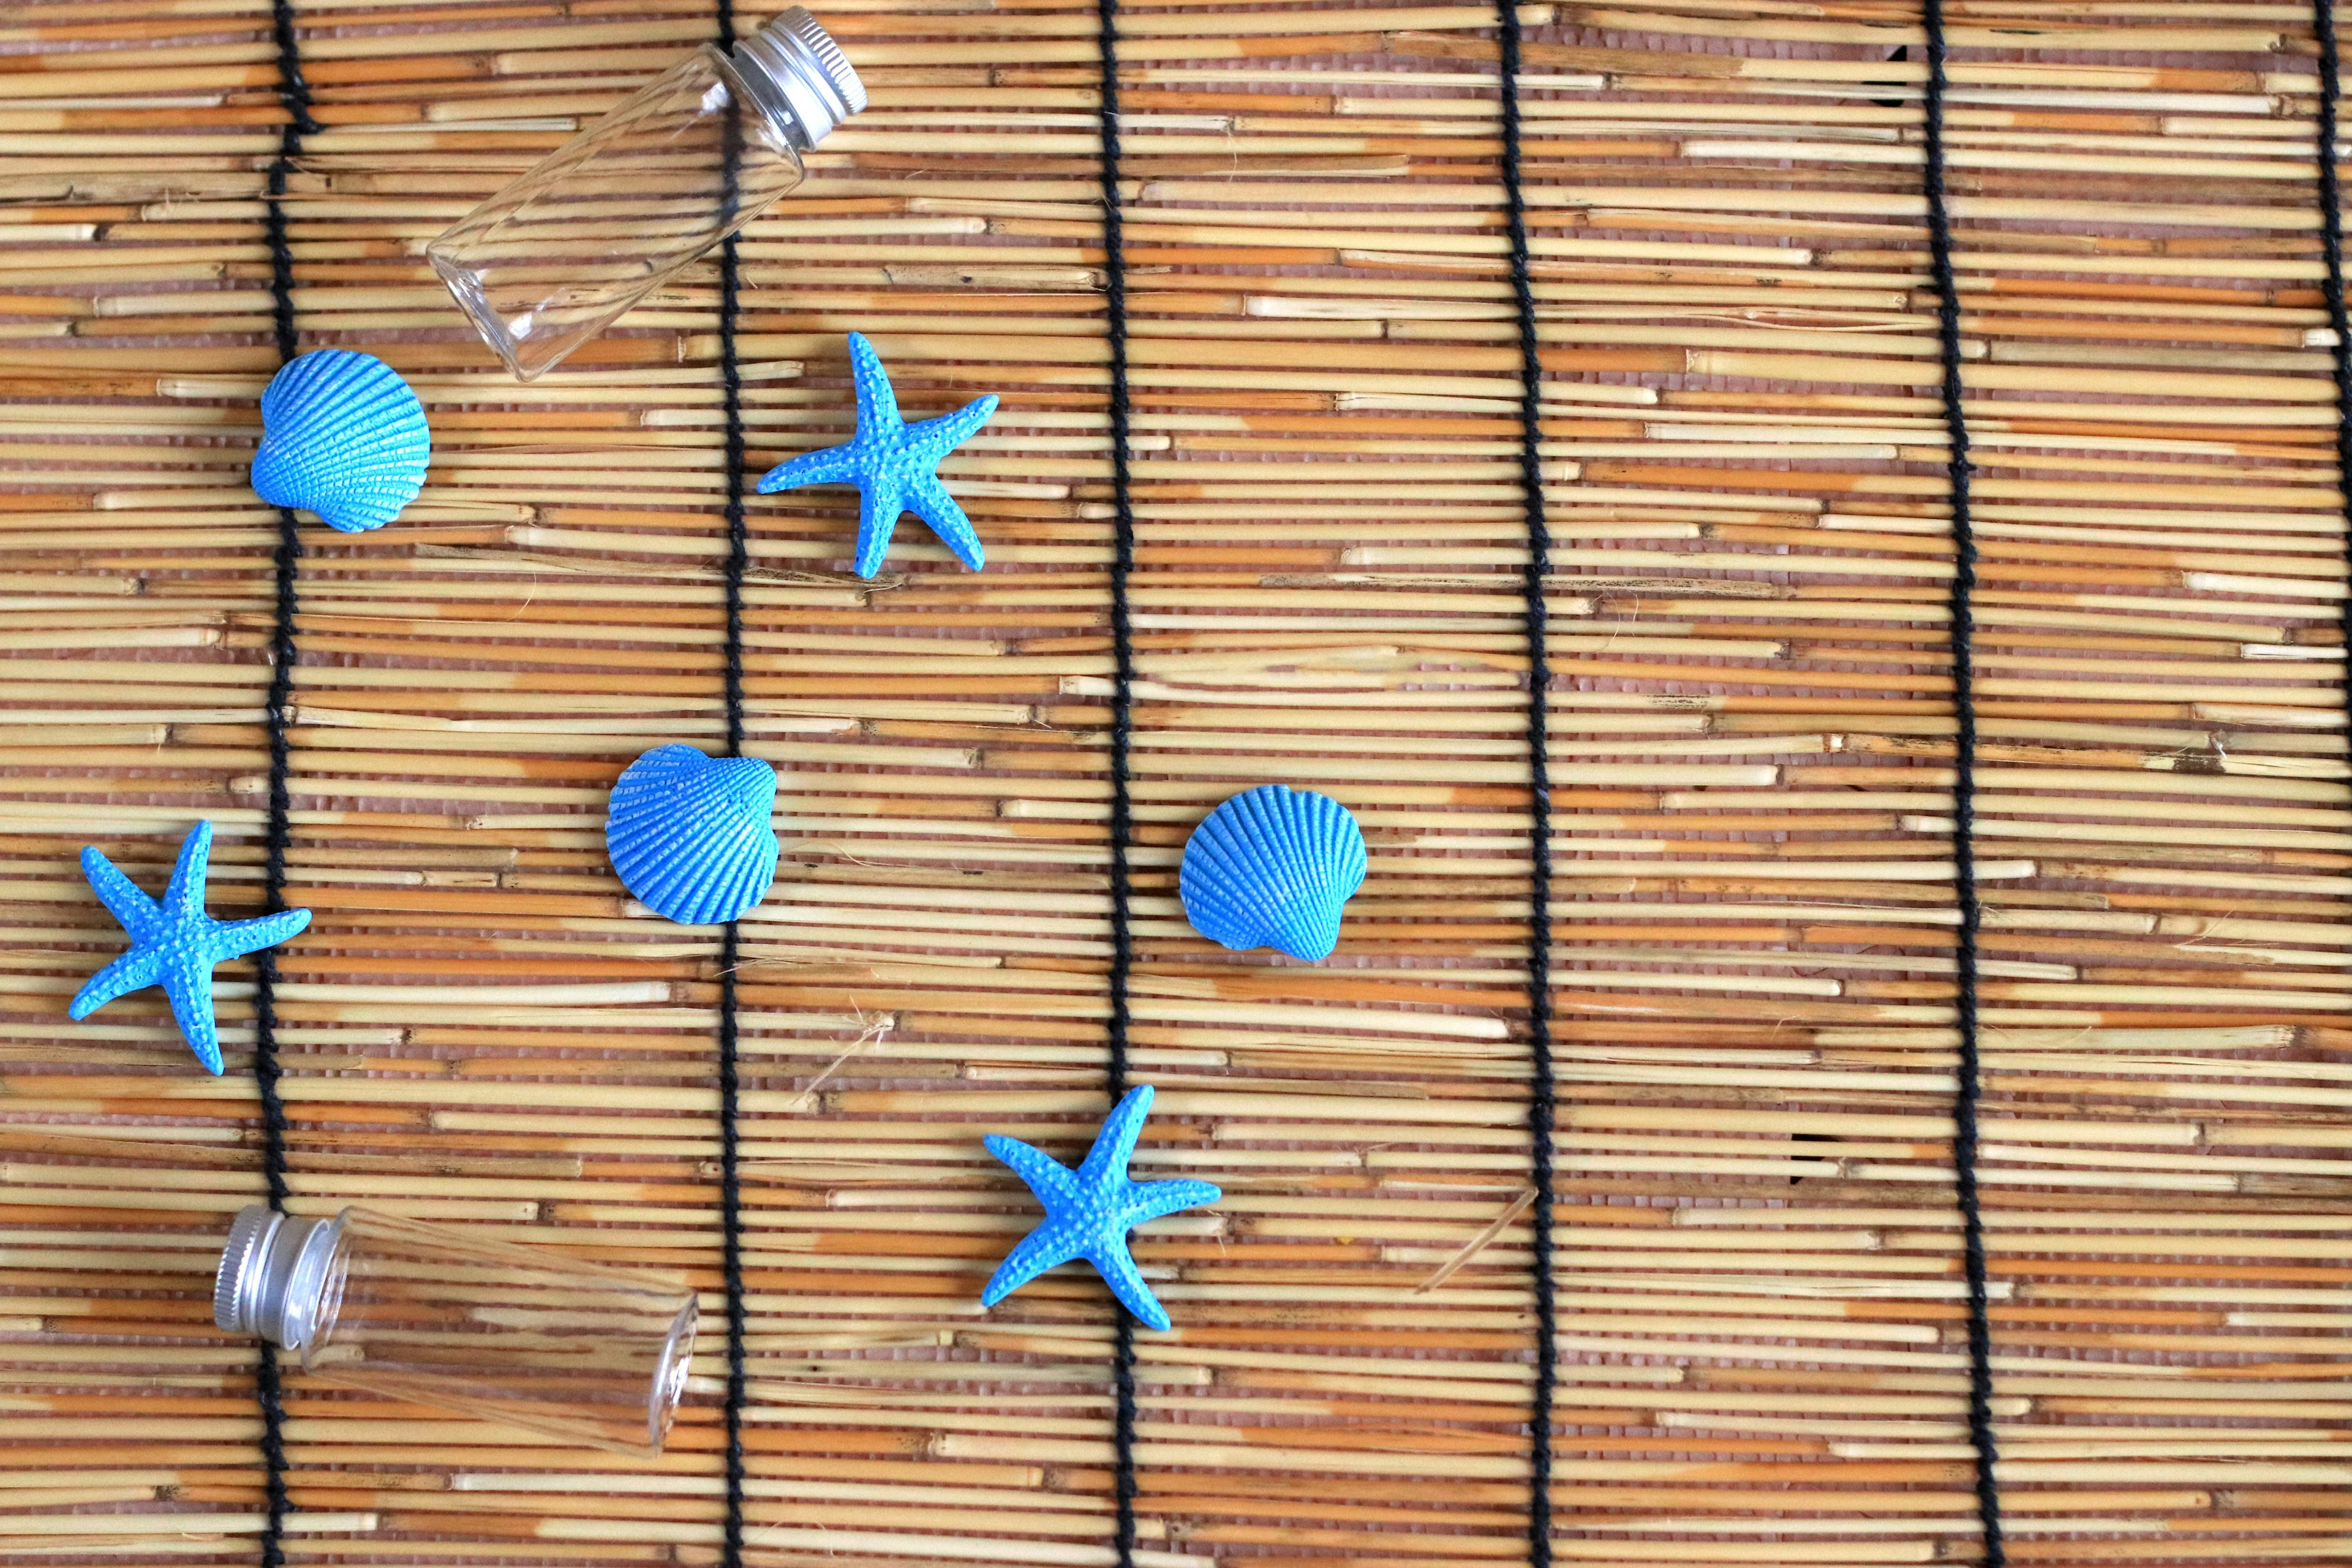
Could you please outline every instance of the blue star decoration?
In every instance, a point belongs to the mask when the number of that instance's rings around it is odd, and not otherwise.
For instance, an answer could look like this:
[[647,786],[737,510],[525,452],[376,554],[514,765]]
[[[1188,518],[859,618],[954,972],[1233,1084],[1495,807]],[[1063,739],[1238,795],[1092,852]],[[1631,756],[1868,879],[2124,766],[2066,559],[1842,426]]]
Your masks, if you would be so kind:
[[308,926],[312,911],[299,909],[237,921],[215,921],[205,911],[204,894],[214,828],[201,820],[184,840],[169,885],[161,901],[151,899],[94,847],[83,848],[80,864],[94,891],[130,935],[133,945],[89,979],[68,1005],[68,1016],[78,1021],[126,993],[159,984],[164,988],[184,1037],[207,1071],[219,1076],[224,1067],[215,1027],[210,972],[215,964],[283,942]]
[[982,1290],[982,1305],[992,1307],[1048,1268],[1080,1257],[1091,1262],[1118,1300],[1148,1328],[1163,1331],[1170,1327],[1169,1315],[1149,1289],[1128,1249],[1128,1231],[1147,1221],[1221,1200],[1221,1188],[1200,1180],[1166,1180],[1138,1184],[1128,1179],[1127,1168],[1155,1094],[1150,1085],[1132,1089],[1106,1121],[1083,1164],[1075,1172],[1025,1142],[997,1133],[984,1139],[988,1151],[1019,1175],[1046,1209],[1045,1218],[1002,1263]]
[[855,484],[863,494],[856,571],[869,580],[879,571],[899,516],[909,510],[920,517],[971,570],[982,569],[985,553],[970,521],[936,475],[936,465],[985,424],[999,404],[995,395],[982,397],[953,413],[908,426],[901,418],[892,386],[877,352],[862,334],[851,332],[848,341],[857,405],[857,432],[852,443],[804,454],[770,470],[756,487],[762,495],[818,484]]

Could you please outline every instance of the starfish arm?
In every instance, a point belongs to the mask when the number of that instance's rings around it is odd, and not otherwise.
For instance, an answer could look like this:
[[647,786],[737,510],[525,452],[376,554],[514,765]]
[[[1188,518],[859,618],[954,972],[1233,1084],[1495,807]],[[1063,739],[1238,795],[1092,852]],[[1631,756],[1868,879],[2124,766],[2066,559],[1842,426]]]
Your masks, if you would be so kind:
[[908,495],[906,508],[919,516],[968,568],[977,571],[984,566],[984,550],[967,516],[935,475],[927,475]]
[[140,926],[153,922],[160,908],[103,854],[94,847],[85,847],[81,856],[81,868],[95,894],[120,923],[135,936]]
[[877,351],[861,333],[850,332],[848,339],[853,381],[856,397],[860,436],[889,434],[904,425],[894,391]]
[[856,482],[858,477],[859,455],[854,444],[817,449],[794,458],[769,470],[757,484],[758,493],[772,494],[813,485]]
[[1049,1216],[1080,1202],[1072,1173],[1051,1156],[1021,1141],[1001,1134],[989,1134],[984,1141],[987,1150],[1019,1176],[1041,1204],[1046,1206]]
[[1130,1089],[1105,1121],[1077,1176],[1081,1183],[1101,1190],[1122,1179],[1154,1098],[1154,1089],[1145,1083]]
[[978,399],[951,413],[929,419],[908,428],[904,443],[934,464],[972,436],[989,421],[1000,402],[994,394]]
[[898,483],[878,474],[867,477],[862,490],[859,530],[855,570],[861,578],[873,578],[881,568],[895,532],[897,523],[905,508],[903,492]]
[[1115,1296],[1139,1321],[1151,1330],[1165,1331],[1171,1326],[1169,1315],[1147,1286],[1128,1248],[1124,1235],[1110,1237],[1087,1255]]
[[152,947],[133,946],[89,978],[78,992],[68,1007],[68,1016],[78,1022],[121,995],[155,984],[161,973],[161,955]]
[[205,890],[214,832],[209,820],[200,820],[183,841],[168,888],[160,906],[167,919],[177,921],[192,916],[202,919],[205,911]]
[[162,978],[182,1034],[200,1062],[215,1076],[222,1074],[225,1066],[217,1040],[210,965],[201,958],[192,956],[188,964],[167,970]]
[[214,960],[217,961],[246,955],[287,941],[309,926],[312,912],[304,908],[233,922],[215,922],[212,933]]
[[1158,1180],[1143,1184],[1129,1183],[1124,1196],[1121,1214],[1122,1222],[1129,1227],[1184,1210],[1213,1205],[1223,1197],[1219,1186],[1201,1180]]
[[1034,1230],[1010,1253],[992,1276],[983,1289],[981,1303],[990,1308],[1044,1271],[1081,1255],[1081,1246],[1075,1241],[1068,1227],[1049,1222]]

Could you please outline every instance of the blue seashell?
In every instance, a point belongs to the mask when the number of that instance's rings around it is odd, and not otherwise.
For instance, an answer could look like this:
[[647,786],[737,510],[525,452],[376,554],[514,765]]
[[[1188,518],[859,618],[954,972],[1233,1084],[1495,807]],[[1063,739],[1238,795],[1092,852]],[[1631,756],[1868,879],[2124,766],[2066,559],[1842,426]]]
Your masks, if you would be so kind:
[[1267,784],[1227,799],[1198,826],[1185,846],[1179,889],[1187,918],[1199,933],[1234,951],[1271,946],[1297,958],[1320,961],[1336,947],[1343,906],[1365,880],[1367,859],[1364,837],[1349,812],[1337,801],[1320,794]]
[[274,375],[260,402],[265,432],[250,474],[254,489],[272,505],[310,510],[339,531],[356,532],[382,527],[416,498],[423,485],[430,452],[430,435],[420,401],[394,370],[372,354],[331,348],[301,354]]
[[740,757],[709,757],[688,744],[667,744],[644,752],[624,772],[611,794],[606,837],[611,864],[630,892],[656,913],[683,924],[716,924],[735,919],[759,903],[771,885],[781,847],[770,821],[778,784],[773,768],[762,760]]

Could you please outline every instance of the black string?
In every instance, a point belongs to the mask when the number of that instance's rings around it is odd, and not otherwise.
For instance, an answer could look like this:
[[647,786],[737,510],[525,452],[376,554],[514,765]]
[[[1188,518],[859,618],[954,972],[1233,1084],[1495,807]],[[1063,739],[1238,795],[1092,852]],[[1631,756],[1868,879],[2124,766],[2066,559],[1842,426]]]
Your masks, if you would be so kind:
[[[274,602],[269,647],[271,675],[264,704],[268,752],[263,904],[265,913],[282,911],[290,840],[290,713],[297,658],[298,574],[303,549],[293,511],[279,508],[278,541],[273,555]],[[288,118],[267,174],[266,239],[270,255],[274,340],[281,367],[299,353],[293,292],[294,267],[283,201],[304,134],[322,129],[310,112],[310,90],[301,70],[295,16],[290,0],[273,0],[272,28],[278,60],[278,95]],[[286,1149],[289,1124],[279,1086],[275,996],[278,975],[275,952],[265,948],[255,954],[255,1075],[259,1100],[262,1163],[269,1205],[282,1214],[289,1194]],[[257,1365],[256,1394],[263,1422],[261,1438],[267,1514],[258,1544],[261,1568],[283,1568],[285,1523],[290,1511],[281,1371],[274,1345],[262,1344]]]
[[[2336,437],[2339,485],[2352,500],[2352,312],[2347,312],[2340,181],[2336,155],[2341,100],[2341,63],[2332,0],[2313,0],[2320,79],[2317,133],[2317,186],[2324,258],[2323,293],[2334,341],[2332,360],[2338,405]],[[2352,595],[2348,595],[2341,605],[2339,626],[2346,648],[2352,649]]]
[[1550,564],[1550,540],[1541,461],[1541,361],[1522,176],[1521,116],[1518,97],[1521,37],[1515,0],[1497,0],[1500,61],[1501,167],[1520,357],[1520,479],[1526,519],[1528,559],[1521,576],[1529,676],[1525,736],[1528,752],[1530,851],[1528,964],[1529,1107],[1532,1269],[1535,1311],[1535,1375],[1530,1402],[1530,1476],[1528,1546],[1531,1568],[1545,1568],[1552,1562],[1551,1453],[1558,1364],[1553,1210],[1557,1092],[1552,1051],[1552,1005],[1549,979],[1552,864],[1548,743],[1548,607],[1545,596]]
[[[727,1328],[724,1568],[740,1568],[744,1546],[747,1465],[742,1436],[748,1389],[746,1350],[748,1317],[742,1256],[743,1233],[740,1162],[740,1023],[737,980],[740,953],[740,923],[730,920],[723,928],[720,949],[718,1032],[722,1258]],[[747,457],[738,336],[740,313],[740,249],[736,235],[729,233],[720,248],[719,365],[723,383],[725,507],[728,549],[724,568],[726,755],[741,755],[745,733],[744,648],[744,587],[749,558],[745,505]],[[740,161],[743,142],[740,104],[730,104],[723,132],[721,222],[730,226],[740,200]],[[737,38],[732,0],[717,0],[717,43],[721,51],[732,51]]]
[[1944,110],[1948,82],[1943,0],[1925,0],[1927,78],[1924,106],[1924,191],[1929,227],[1931,268],[1937,299],[1943,413],[1949,443],[1948,473],[1954,565],[1948,605],[1955,730],[1952,842],[1958,916],[1956,1015],[1959,1040],[1953,1152],[1962,1234],[1969,1360],[1967,1418],[1976,1458],[1975,1488],[1985,1568],[2003,1568],[2005,1547],[1996,1471],[1998,1454],[1991,1411],[1993,1387],[1987,1263],[1977,1165],[1980,1087],[1979,1019],[1980,904],[1976,883],[1973,838],[1977,723],[1974,702],[1972,599],[1978,566],[1971,516],[1971,458],[1963,396],[1961,310],[1954,267],[1952,229],[1945,179]]
[[[1131,419],[1121,204],[1121,150],[1117,40],[1118,0],[1097,0],[1100,144],[1099,193],[1103,212],[1110,458],[1114,510],[1114,547],[1108,581],[1114,668],[1109,763],[1112,790],[1108,832],[1112,955],[1108,978],[1108,1090],[1114,1104],[1128,1092],[1129,993],[1134,954],[1130,918],[1131,754],[1135,668],[1129,584],[1135,560],[1135,529],[1129,448]],[[1116,1315],[1113,1351],[1116,1560],[1118,1568],[1133,1568],[1137,1540],[1136,1363],[1133,1321],[1122,1308]]]

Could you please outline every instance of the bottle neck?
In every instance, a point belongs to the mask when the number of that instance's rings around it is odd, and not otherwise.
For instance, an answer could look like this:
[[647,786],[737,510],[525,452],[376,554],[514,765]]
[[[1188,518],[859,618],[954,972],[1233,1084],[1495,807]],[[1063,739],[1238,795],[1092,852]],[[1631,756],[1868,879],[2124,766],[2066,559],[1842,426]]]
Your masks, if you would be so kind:
[[257,1203],[240,1211],[233,1223],[216,1277],[214,1308],[215,1324],[226,1331],[255,1334],[279,1347],[299,1352],[309,1343],[318,1329],[331,1259],[342,1229],[341,1215],[330,1219],[291,1217]]
[[793,5],[735,45],[729,60],[740,79],[744,96],[770,123],[781,140],[801,153],[812,149],[840,122],[866,107],[866,92],[840,47],[805,9]]

